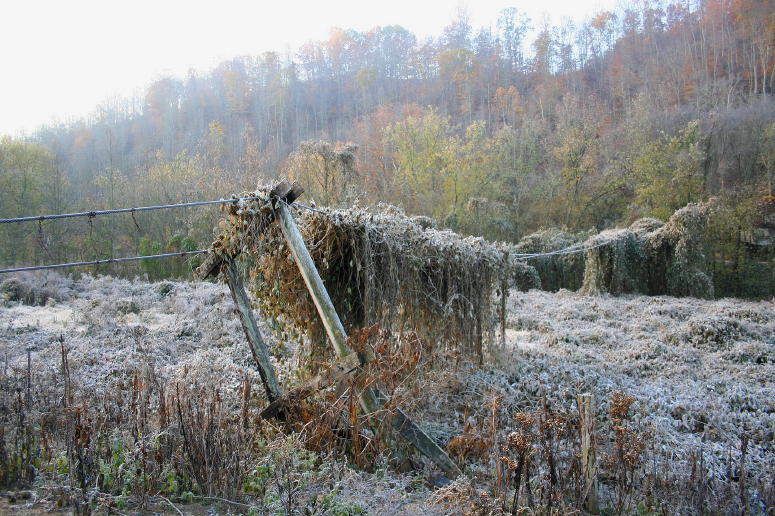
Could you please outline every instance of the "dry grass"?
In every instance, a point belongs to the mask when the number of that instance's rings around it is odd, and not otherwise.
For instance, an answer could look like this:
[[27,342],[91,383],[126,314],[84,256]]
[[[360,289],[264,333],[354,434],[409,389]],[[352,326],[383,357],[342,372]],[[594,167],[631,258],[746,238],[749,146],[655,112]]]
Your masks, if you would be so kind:
[[[425,483],[387,471],[388,457],[365,446],[362,455],[381,465],[369,473],[348,467],[349,451],[331,441],[313,445],[312,438],[320,438],[317,424],[339,406],[324,397],[308,407],[319,419],[295,426],[296,433],[256,418],[265,404],[259,380],[226,287],[208,283],[151,283],[85,276],[78,280],[61,280],[72,292],[67,301],[35,307],[9,302],[0,313],[0,487],[34,489],[35,499],[18,500],[32,511],[62,505],[79,514],[95,511],[171,511],[168,500],[186,513],[201,511],[192,502],[230,507],[233,512],[335,514],[365,513],[376,504],[399,514],[416,513],[402,507],[412,504],[421,508]],[[284,386],[296,381],[296,347],[291,343],[278,344],[269,338],[275,352],[274,364]],[[22,278],[33,289],[36,277]],[[238,502],[231,505],[215,498]]]

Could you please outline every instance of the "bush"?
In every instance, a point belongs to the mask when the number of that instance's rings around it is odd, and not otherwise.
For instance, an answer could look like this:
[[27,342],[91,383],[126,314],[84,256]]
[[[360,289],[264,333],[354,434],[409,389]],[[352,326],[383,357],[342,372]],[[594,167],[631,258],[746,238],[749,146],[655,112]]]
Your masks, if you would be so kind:
[[613,294],[634,293],[712,298],[714,294],[714,287],[707,240],[707,224],[712,208],[711,204],[690,204],[674,213],[665,225],[653,219],[642,219],[635,222],[627,229],[605,231],[585,242],[585,246],[594,248],[587,250],[582,293],[589,294],[609,293]]
[[56,274],[43,273],[37,274],[23,273],[5,280],[0,285],[0,298],[8,302],[19,302],[26,305],[42,306],[53,301],[60,302],[70,298],[71,292],[71,280]]

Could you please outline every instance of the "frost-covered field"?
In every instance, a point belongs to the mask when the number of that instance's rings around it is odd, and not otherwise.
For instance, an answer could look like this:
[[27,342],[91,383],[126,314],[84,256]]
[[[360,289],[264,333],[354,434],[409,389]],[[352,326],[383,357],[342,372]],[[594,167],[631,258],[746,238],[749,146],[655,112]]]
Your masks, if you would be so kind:
[[[690,478],[700,459],[708,481],[708,498],[728,496],[720,487],[744,473],[752,482],[753,509],[764,509],[768,486],[775,490],[775,307],[772,302],[749,302],[727,299],[715,301],[662,297],[587,297],[564,291],[557,293],[512,291],[509,303],[505,349],[493,349],[483,369],[467,365],[428,371],[423,382],[424,395],[407,409],[433,434],[444,440],[462,432],[465,414],[475,420],[486,420],[489,400],[501,395],[500,411],[505,415],[539,408],[544,401],[573,409],[577,393],[593,392],[600,420],[605,419],[612,394],[618,390],[636,398],[634,423],[653,434],[649,456],[659,470],[672,479]],[[156,283],[84,276],[76,281],[52,275],[40,280],[49,300],[40,306],[7,301],[0,311],[0,363],[6,376],[26,374],[28,354],[35,388],[60,392],[62,343],[67,347],[69,366],[79,386],[99,396],[129,382],[136,370],[149,370],[162,383],[208,384],[216,380],[226,406],[238,414],[245,377],[260,385],[227,288],[211,283],[167,282]],[[413,477],[396,474],[375,475],[347,470],[339,497],[366,509],[408,514],[442,512],[442,507],[428,505],[429,489],[411,485]],[[281,384],[295,383],[296,362],[293,347],[270,339]],[[742,439],[747,440],[745,463],[740,462]],[[257,386],[256,407],[262,403]]]
[[[654,464],[643,468],[675,486],[669,506],[681,513],[692,513],[698,492],[689,485],[702,475],[707,491],[699,495],[725,502],[740,495],[733,487],[744,469],[745,479],[758,479],[749,495],[761,501],[751,510],[764,513],[771,509],[775,487],[775,303],[726,299],[711,301],[688,298],[629,296],[585,296],[570,292],[512,292],[509,299],[506,348],[483,369],[464,375],[438,372],[438,392],[427,397],[450,402],[427,404],[426,420],[441,422],[452,408],[476,414],[480,421],[489,418],[486,400],[502,395],[502,409],[513,413],[538,409],[546,398],[555,407],[575,408],[575,395],[587,392],[595,394],[598,421],[605,421],[612,393],[619,391],[635,397],[633,424],[653,436],[644,457]],[[741,461],[742,441],[746,440],[746,457]],[[716,506],[721,513],[730,508]]]
[[[140,371],[161,385],[215,386],[227,410],[238,414],[241,406],[241,391],[246,377],[254,384],[257,397],[263,399],[259,376],[254,366],[227,286],[212,283],[132,281],[107,277],[94,278],[86,276],[76,281],[49,274],[35,280],[23,278],[24,288],[32,283],[50,299],[39,307],[8,301],[0,309],[0,371],[4,376],[24,379],[27,369],[27,354],[29,350],[34,400],[42,396],[53,400],[53,405],[62,405],[56,398],[62,395],[62,344],[68,351],[68,364],[75,388],[96,399],[117,392],[126,392]],[[327,462],[327,467],[335,470],[338,509],[389,510],[397,514],[441,514],[439,510],[423,504],[427,489],[419,489],[415,477],[398,475],[386,471],[376,475],[358,472],[350,468],[333,466]],[[275,365],[281,384],[288,384],[294,376],[295,364],[291,348],[273,345],[273,350],[280,359]],[[50,495],[53,487],[47,479],[38,481],[47,488],[31,497],[42,500],[47,493],[48,502],[30,503],[30,499],[20,500],[11,512],[26,508],[35,512],[51,507],[57,498]],[[206,507],[182,503],[185,512],[212,514],[241,507],[204,501]],[[12,395],[0,400],[0,409],[11,411],[13,404]],[[153,511],[174,512],[157,498]],[[318,491],[330,492],[330,486],[311,486],[307,489],[314,496]],[[271,332],[263,326],[263,333],[272,344]],[[0,499],[0,515],[7,509]],[[326,471],[326,478],[330,480],[331,471]]]

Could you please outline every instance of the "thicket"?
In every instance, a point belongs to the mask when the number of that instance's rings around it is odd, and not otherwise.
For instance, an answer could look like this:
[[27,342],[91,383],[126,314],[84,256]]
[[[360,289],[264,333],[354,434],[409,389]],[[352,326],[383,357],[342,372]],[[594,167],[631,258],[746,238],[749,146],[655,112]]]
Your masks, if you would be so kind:
[[573,246],[590,249],[584,253],[527,258],[527,262],[535,266],[545,290],[553,291],[564,288],[590,294],[610,293],[614,294],[633,293],[711,298],[733,295],[752,298],[765,298],[775,293],[775,266],[772,241],[767,230],[755,230],[750,204],[723,203],[715,199],[708,203],[690,204],[674,212],[666,223],[653,218],[638,219],[626,228],[605,230],[584,240],[585,235],[577,236],[555,229],[541,231],[523,238],[515,248],[530,252],[550,251]]
[[581,291],[588,294],[611,293],[642,293],[650,295],[666,295],[711,298],[715,295],[709,253],[707,225],[713,208],[710,204],[691,204],[674,213],[665,225],[653,219],[644,219],[637,221],[628,229],[606,231],[590,239],[587,244],[596,247],[587,251],[583,285]]
[[[515,284],[529,288],[538,279],[529,266],[514,266],[509,247],[490,244],[480,237],[464,237],[451,231],[425,227],[395,207],[383,206],[377,212],[355,207],[347,210],[297,211],[297,223],[340,317],[348,330],[359,330],[376,324],[387,331],[410,332],[421,340],[443,348],[451,346],[483,359],[484,346],[493,325],[493,301],[496,289],[501,297]],[[278,224],[265,225],[265,221],[271,209],[264,201],[231,204],[214,246],[218,254],[245,258],[252,290],[265,316],[283,320],[311,343],[312,363],[329,353],[325,331]],[[267,197],[267,188],[243,195]]]

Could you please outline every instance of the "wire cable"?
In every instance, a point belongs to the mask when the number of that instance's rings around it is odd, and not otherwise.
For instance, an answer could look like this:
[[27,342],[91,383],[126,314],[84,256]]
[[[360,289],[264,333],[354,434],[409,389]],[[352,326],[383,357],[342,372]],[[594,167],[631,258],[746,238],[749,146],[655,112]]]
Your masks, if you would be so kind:
[[40,221],[81,217],[86,217],[93,218],[100,215],[104,215],[124,213],[132,213],[173,208],[201,206],[219,204],[237,203],[241,201],[265,201],[268,199],[261,197],[245,197],[247,198],[225,199],[210,201],[203,201],[163,205],[127,208],[104,210],[99,210],[84,212],[21,217],[0,219],[0,224],[14,223],[32,221]]
[[513,253],[510,255],[521,259],[526,259],[547,256],[573,254],[583,252],[607,245],[611,242],[606,241],[592,246],[584,247],[580,248],[572,246],[564,249],[542,253]]
[[0,269],[0,274],[39,270],[54,269],[70,267],[94,265],[135,261],[147,259],[153,259],[173,257],[181,257],[201,254],[210,252],[209,248],[203,250],[189,251],[170,253],[142,256],[115,258],[58,264],[22,267],[5,269]]
[[326,212],[322,210],[305,205],[295,201],[292,204],[284,203],[288,206],[297,206],[304,209],[317,213],[322,214],[326,214]]

